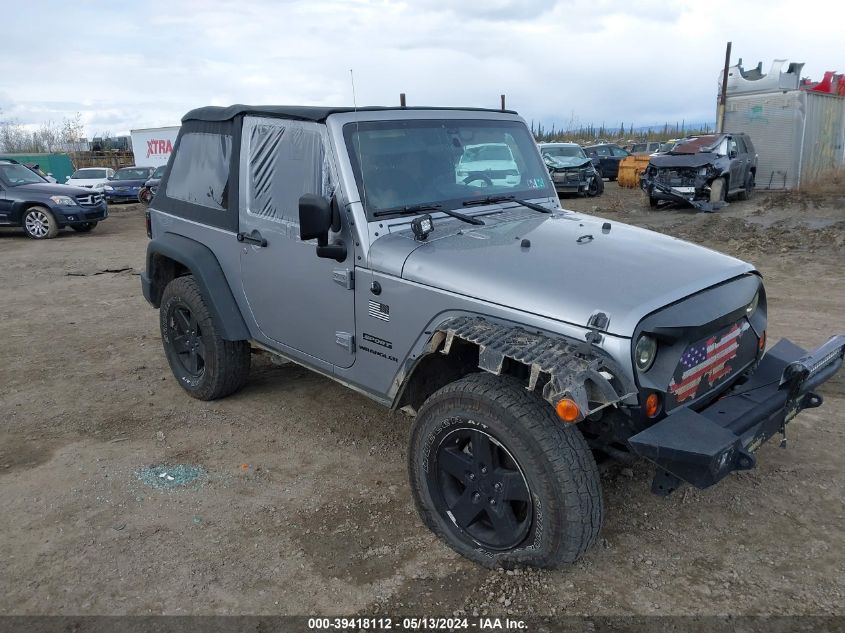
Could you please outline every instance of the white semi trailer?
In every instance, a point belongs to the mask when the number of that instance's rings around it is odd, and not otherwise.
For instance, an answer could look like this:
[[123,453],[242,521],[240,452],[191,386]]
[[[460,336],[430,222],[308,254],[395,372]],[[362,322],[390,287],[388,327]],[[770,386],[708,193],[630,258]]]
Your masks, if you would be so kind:
[[180,126],[165,127],[131,130],[132,149],[134,156],[134,164],[138,166],[156,166],[165,165],[169,159],[179,131]]

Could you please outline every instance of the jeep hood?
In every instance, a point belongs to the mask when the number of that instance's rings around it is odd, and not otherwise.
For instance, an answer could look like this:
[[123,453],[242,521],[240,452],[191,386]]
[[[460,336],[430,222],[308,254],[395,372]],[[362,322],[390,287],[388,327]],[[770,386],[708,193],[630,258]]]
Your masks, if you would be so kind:
[[[609,230],[603,229],[604,219],[561,211],[545,218],[534,212],[508,210],[500,216],[483,216],[486,226],[475,227],[452,220],[435,218],[435,231],[426,242],[416,242],[408,229],[379,238],[370,247],[370,264],[373,269],[414,282],[584,327],[593,312],[601,310],[610,316],[608,333],[630,337],[639,321],[653,311],[703,289],[754,270],[749,263],[661,234],[611,221]],[[522,246],[524,240],[530,241],[530,247]]]

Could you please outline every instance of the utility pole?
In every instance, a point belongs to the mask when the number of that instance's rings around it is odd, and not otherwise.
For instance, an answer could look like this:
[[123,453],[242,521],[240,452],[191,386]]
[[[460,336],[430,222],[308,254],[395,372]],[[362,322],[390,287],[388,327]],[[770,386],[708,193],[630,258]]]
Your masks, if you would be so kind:
[[721,89],[719,97],[717,111],[716,132],[719,133],[723,132],[726,106],[726,95],[732,42],[728,41],[727,44],[722,78]]

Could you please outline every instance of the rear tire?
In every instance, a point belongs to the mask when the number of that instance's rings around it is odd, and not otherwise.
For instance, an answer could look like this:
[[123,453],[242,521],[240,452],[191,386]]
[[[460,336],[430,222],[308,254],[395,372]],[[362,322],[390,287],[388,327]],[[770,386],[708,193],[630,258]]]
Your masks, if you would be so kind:
[[737,196],[741,200],[748,200],[752,198],[755,186],[755,179],[753,173],[749,173],[746,179],[744,190]]
[[47,208],[39,206],[34,206],[29,208],[25,211],[22,224],[27,235],[33,239],[51,239],[57,236],[59,231],[59,226],[53,214]]
[[82,233],[87,233],[93,230],[97,226],[98,222],[95,221],[77,225],[72,225],[72,229],[77,232]]
[[190,396],[202,400],[214,400],[234,393],[245,384],[250,368],[250,346],[248,341],[229,341],[223,339],[214,324],[199,287],[193,277],[189,275],[174,279],[166,287],[163,293],[160,308],[160,327],[164,350],[173,373],[180,385]]
[[576,561],[598,537],[603,518],[603,503],[597,466],[580,430],[557,419],[550,405],[515,379],[477,372],[460,379],[436,391],[421,407],[413,428],[409,453],[409,477],[416,506],[424,523],[458,553],[487,567],[510,566],[517,564],[551,568]]

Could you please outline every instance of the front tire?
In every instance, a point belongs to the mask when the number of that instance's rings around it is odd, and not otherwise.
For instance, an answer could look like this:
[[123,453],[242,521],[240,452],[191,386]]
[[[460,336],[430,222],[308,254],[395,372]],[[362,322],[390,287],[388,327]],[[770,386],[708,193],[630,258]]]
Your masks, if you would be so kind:
[[223,339],[214,324],[199,287],[193,277],[189,275],[174,279],[166,287],[163,293],[160,308],[160,327],[164,350],[173,373],[180,385],[190,396],[202,400],[213,400],[227,396],[242,388],[248,376],[250,365],[250,347],[248,341],[229,341]]
[[584,438],[576,427],[560,422],[547,402],[512,378],[473,373],[440,389],[425,402],[414,423],[409,454],[409,476],[415,503],[423,522],[455,551],[469,559],[489,567],[520,565],[555,567],[576,561],[597,538],[603,518],[603,504],[597,467]]
[[25,211],[23,219],[23,227],[28,236],[34,239],[51,239],[57,236],[59,231],[59,226],[53,214],[46,208],[38,206],[34,206]]
[[711,203],[725,202],[727,198],[728,183],[725,177],[721,177],[716,179],[711,183],[710,198]]

